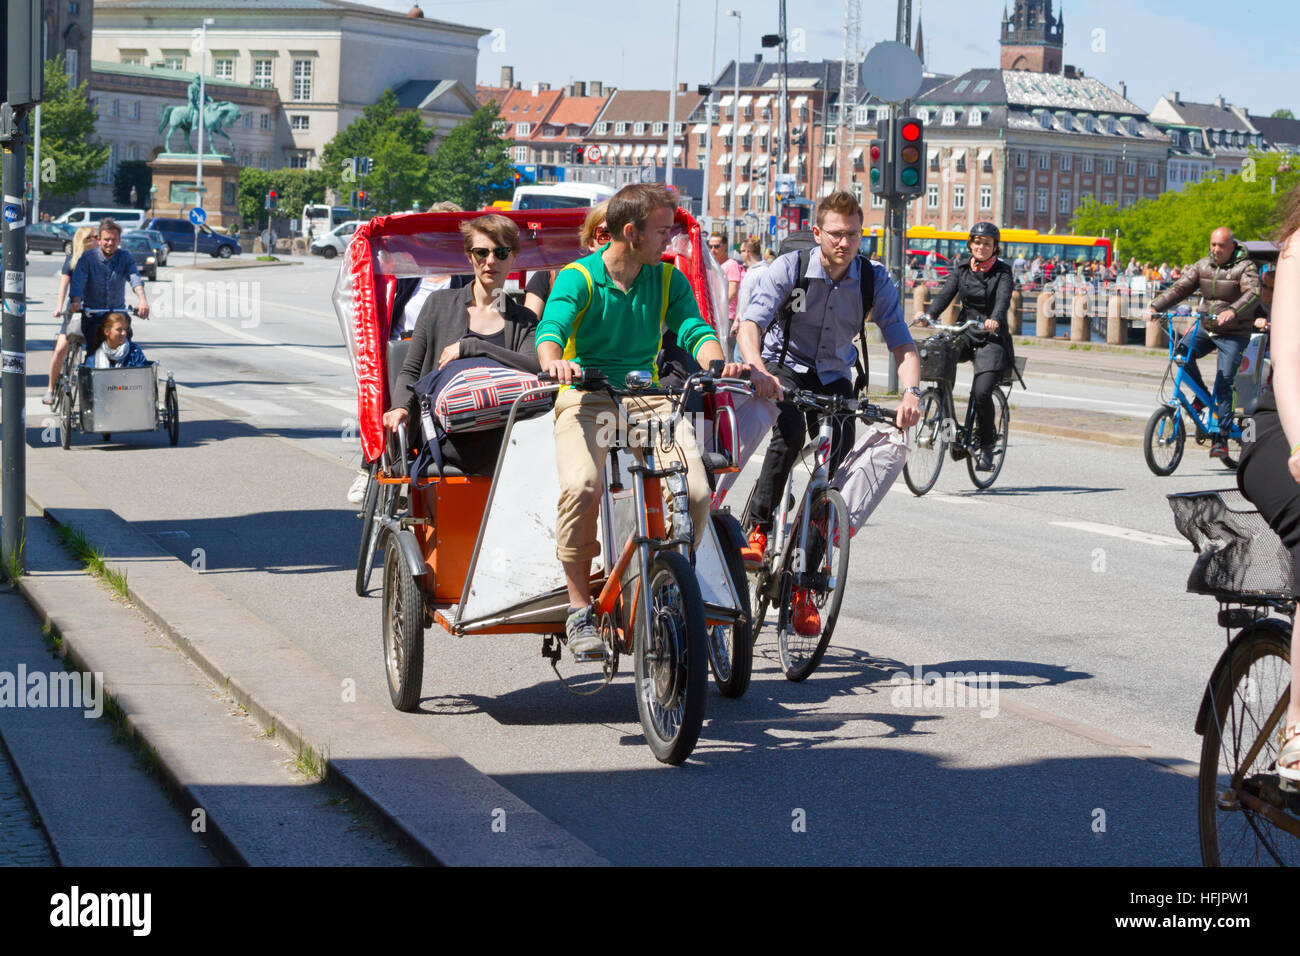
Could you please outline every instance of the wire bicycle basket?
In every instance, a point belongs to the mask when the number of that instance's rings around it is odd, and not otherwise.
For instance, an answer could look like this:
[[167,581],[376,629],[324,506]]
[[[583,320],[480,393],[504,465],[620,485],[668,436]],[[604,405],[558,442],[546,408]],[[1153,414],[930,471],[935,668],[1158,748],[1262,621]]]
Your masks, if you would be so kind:
[[1211,595],[1225,601],[1246,601],[1289,600],[1292,592],[1292,563],[1289,551],[1248,499],[1236,489],[1171,494],[1167,496],[1178,532],[1191,542],[1198,554],[1187,583],[1187,592]]

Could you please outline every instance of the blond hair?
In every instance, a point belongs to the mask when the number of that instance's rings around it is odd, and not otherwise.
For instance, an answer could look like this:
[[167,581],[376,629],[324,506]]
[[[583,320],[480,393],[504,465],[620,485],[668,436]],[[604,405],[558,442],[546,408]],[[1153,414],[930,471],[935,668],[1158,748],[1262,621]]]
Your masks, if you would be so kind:
[[579,237],[583,249],[588,249],[594,242],[596,229],[606,222],[608,199],[590,208],[580,230]]
[[92,237],[97,239],[98,235],[97,228],[90,226],[82,226],[77,229],[72,240],[72,250],[70,264],[70,269],[75,269],[81,255],[91,246],[87,239]]

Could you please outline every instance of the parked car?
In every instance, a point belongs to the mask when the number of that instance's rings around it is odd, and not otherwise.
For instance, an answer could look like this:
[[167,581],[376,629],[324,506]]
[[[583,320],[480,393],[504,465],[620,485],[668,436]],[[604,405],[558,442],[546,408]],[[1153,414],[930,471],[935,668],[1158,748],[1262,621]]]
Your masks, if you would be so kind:
[[26,247],[28,252],[40,251],[47,255],[57,252],[69,253],[75,228],[62,223],[52,222],[38,222],[29,224],[26,229]]
[[132,234],[147,236],[153,244],[155,255],[158,260],[157,264],[164,267],[167,263],[167,250],[165,238],[162,234],[156,230],[134,229],[124,231],[123,235]]
[[[195,247],[195,227],[186,219],[155,217],[144,223],[144,229],[157,232],[161,234],[168,253],[179,251],[193,251]],[[207,253],[215,257],[226,258],[242,252],[238,239],[232,236],[218,233],[205,225],[198,227],[198,251]]]
[[75,228],[84,225],[96,226],[103,218],[113,218],[123,229],[138,228],[143,225],[146,217],[145,211],[138,209],[82,206],[70,209],[55,219],[56,222],[69,224]]
[[127,250],[132,256],[135,261],[137,269],[142,277],[157,282],[158,274],[158,264],[153,245],[147,236],[137,233],[131,234],[123,233],[121,240],[121,247]]
[[340,224],[328,233],[314,239],[310,247],[310,252],[314,255],[320,255],[329,260],[343,253],[357,229],[366,220],[350,220]]

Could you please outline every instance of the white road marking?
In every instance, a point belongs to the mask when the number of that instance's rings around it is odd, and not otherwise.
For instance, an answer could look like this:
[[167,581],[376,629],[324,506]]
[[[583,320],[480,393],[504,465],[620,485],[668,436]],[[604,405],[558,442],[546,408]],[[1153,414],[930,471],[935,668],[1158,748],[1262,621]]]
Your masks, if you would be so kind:
[[1084,521],[1049,522],[1054,526],[1065,528],[1159,546],[1179,546],[1191,549],[1191,544],[1184,539],[1158,535],[1124,527]]
[[280,344],[248,333],[231,325],[186,313],[186,317],[205,324],[222,332],[253,343],[312,358],[326,363],[351,369],[351,363],[348,358],[330,354],[310,348]]
[[319,404],[356,416],[358,409],[356,400],[315,398],[314,401]]
[[301,417],[301,412],[287,406],[265,400],[248,399],[241,397],[232,399],[223,396],[218,398],[222,403],[244,412],[250,417],[257,418],[286,417]]

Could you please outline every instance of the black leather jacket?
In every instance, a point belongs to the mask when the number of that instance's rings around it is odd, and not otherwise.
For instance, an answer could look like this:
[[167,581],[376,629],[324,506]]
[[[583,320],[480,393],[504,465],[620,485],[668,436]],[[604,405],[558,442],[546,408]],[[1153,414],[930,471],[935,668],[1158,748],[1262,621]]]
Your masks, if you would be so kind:
[[[928,317],[936,320],[957,295],[961,297],[961,307],[956,324],[974,319],[982,322],[990,318],[998,322],[998,331],[971,330],[966,333],[976,350],[988,344],[999,344],[1005,354],[1005,363],[1011,363],[1014,355],[1008,322],[1008,314],[1014,283],[1012,267],[1000,258],[988,272],[977,272],[970,267],[970,256],[962,256],[949,272],[946,282],[926,310]],[[976,369],[982,371],[980,359],[976,358]]]

